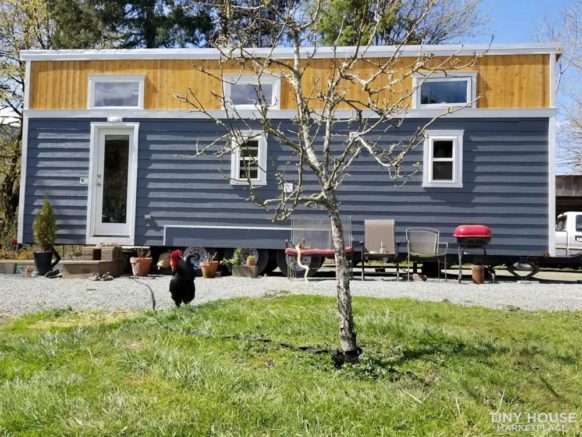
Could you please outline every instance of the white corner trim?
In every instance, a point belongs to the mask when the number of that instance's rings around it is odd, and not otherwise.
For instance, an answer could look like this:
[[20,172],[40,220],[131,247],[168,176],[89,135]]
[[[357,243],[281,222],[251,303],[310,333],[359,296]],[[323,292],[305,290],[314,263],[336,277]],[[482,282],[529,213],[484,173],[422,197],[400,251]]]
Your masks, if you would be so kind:
[[[263,186],[267,184],[267,150],[268,144],[267,139],[263,132],[258,130],[247,130],[240,132],[245,139],[256,139],[258,142],[258,161],[257,178],[250,181],[253,186]],[[249,181],[246,179],[242,179],[239,177],[240,171],[240,149],[234,137],[232,140],[231,165],[230,185],[249,185]]]
[[[425,75],[421,73],[414,73],[412,78],[413,84],[412,108],[415,109],[451,108],[459,107],[476,108],[477,72],[474,71],[470,72],[439,72],[429,73]],[[466,93],[468,101],[464,103],[425,104],[421,104],[421,88],[424,83],[438,81],[466,81]]]
[[549,82],[548,86],[549,90],[549,108],[555,108],[556,106],[557,85],[556,69],[557,57],[556,53],[551,53],[549,56]]
[[[127,109],[91,109],[89,110],[29,110],[24,112],[31,118],[61,118],[66,119],[85,118],[90,119],[101,118],[106,119],[112,116],[118,116],[128,119],[210,119],[209,116],[199,111],[177,110],[149,110]],[[548,118],[555,115],[557,111],[555,108],[512,109],[462,108],[449,114],[445,109],[427,109],[423,108],[399,112],[394,114],[394,118],[431,118],[439,117],[455,119],[460,118]],[[269,112],[269,117],[273,119],[291,119],[296,116],[296,110],[274,110]],[[262,118],[257,110],[240,110],[236,112],[240,118],[250,120]],[[338,110],[336,114],[338,118],[347,118],[355,115],[351,110]],[[226,110],[211,110],[212,116],[219,118],[226,118]],[[377,118],[376,114],[371,111],[363,111],[362,115],[366,118]],[[228,113],[232,116],[232,111]]]
[[[463,140],[464,130],[426,130],[423,148],[423,180],[422,187],[427,188],[463,188]],[[433,147],[434,140],[451,140],[453,143],[453,154],[452,158],[453,168],[453,181],[436,181],[432,179]]]
[[[496,55],[538,54],[561,53],[563,47],[554,41],[543,43],[495,44],[461,44],[390,46],[373,46],[368,48],[351,46],[343,47],[301,47],[300,52],[300,58],[345,58],[353,55],[357,49],[362,58],[374,57],[407,56],[428,56],[432,55],[451,56]],[[21,52],[21,60],[39,61],[62,60],[98,60],[149,59],[155,60],[170,59],[222,59],[223,57],[217,49],[210,49],[192,48],[188,49],[118,49],[96,50],[26,50]],[[270,57],[274,59],[292,59],[294,55],[294,48],[245,48],[238,52],[243,51],[255,57]]]
[[29,120],[28,116],[25,112],[23,115],[22,135],[21,144],[21,160],[20,164],[21,168],[19,195],[18,221],[17,226],[17,241],[19,244],[23,244],[24,228],[25,203],[26,191],[27,169],[28,142],[29,132]]
[[[129,123],[125,123],[91,122],[89,173],[87,208],[86,239],[86,244],[113,243],[131,245],[135,245],[135,233],[137,206],[137,181],[139,141],[139,129],[140,123],[135,122]],[[133,130],[133,143],[129,146],[133,148],[131,155],[132,158],[129,164],[128,181],[130,187],[128,195],[127,212],[129,231],[128,237],[118,236],[95,236],[94,227],[95,223],[93,215],[95,202],[95,195],[93,192],[93,188],[96,178],[96,164],[100,129],[117,129],[126,131]]]
[[31,72],[31,61],[26,61],[25,67],[24,90],[24,96],[23,109],[27,111],[30,107],[30,94]]
[[548,238],[548,251],[551,256],[556,256],[555,239],[555,222],[556,218],[555,213],[556,193],[555,186],[555,162],[556,140],[556,122],[555,115],[549,118],[548,131]]
[[[104,74],[102,75],[88,75],[87,109],[110,110],[114,109],[121,110],[133,109],[134,110],[144,110],[145,80],[145,74]],[[129,82],[136,82],[139,84],[138,99],[138,106],[129,106],[125,107],[121,106],[103,106],[95,107],[95,84],[104,82],[110,83]]]

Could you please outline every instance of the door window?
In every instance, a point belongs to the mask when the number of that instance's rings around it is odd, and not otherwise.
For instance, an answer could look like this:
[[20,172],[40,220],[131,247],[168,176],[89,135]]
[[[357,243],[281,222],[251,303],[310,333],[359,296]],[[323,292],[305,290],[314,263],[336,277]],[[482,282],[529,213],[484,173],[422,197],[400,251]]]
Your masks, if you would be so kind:
[[103,192],[102,195],[102,223],[126,223],[127,219],[127,196],[128,174],[129,142],[129,135],[105,135],[104,146]]

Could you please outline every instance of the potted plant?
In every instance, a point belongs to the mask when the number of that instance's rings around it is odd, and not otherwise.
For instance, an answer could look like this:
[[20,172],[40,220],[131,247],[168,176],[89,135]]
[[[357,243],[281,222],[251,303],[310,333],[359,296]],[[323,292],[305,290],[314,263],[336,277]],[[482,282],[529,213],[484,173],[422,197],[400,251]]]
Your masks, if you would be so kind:
[[[60,258],[54,249],[53,246],[56,239],[57,227],[55,218],[53,208],[46,195],[43,206],[38,212],[33,223],[33,231],[35,243],[41,250],[34,253],[34,257],[35,267],[39,275],[44,275],[50,271],[58,262]],[[57,258],[53,264],[52,262],[53,253]]]
[[255,266],[256,264],[256,260],[255,256],[251,255],[247,257],[246,261],[246,265],[249,266]]
[[130,263],[132,267],[132,272],[134,276],[148,276],[150,272],[152,263],[152,258],[149,249],[145,248],[136,248],[136,256],[130,258]]
[[242,253],[242,249],[238,248],[234,252],[232,258],[226,258],[222,260],[222,264],[230,267],[233,276],[242,277],[257,278],[257,269],[256,265],[243,265]]
[[203,278],[215,278],[219,263],[218,261],[214,259],[216,256],[216,252],[209,258],[203,259],[200,263],[200,267],[202,271]]

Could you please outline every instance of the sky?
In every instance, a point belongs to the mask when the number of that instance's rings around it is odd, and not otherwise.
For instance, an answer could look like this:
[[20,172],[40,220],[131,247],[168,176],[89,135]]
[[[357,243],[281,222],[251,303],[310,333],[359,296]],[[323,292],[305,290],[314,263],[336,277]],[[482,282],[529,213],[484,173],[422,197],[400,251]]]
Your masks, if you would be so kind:
[[467,42],[482,43],[488,43],[492,34],[494,37],[494,43],[535,42],[539,25],[546,19],[553,21],[559,19],[561,11],[571,4],[573,0],[482,0],[481,10],[489,17],[489,22],[485,24],[483,34],[478,35]]
[[[472,43],[488,43],[492,35],[494,43],[519,43],[536,42],[543,27],[543,22],[558,23],[564,10],[572,5],[575,0],[482,0],[481,11],[490,18],[481,33],[465,42]],[[565,152],[564,146],[573,146],[565,136],[559,134],[556,152],[556,174],[566,174],[579,173],[568,166],[568,156]],[[564,74],[561,87],[562,94],[557,97],[565,101],[564,89],[581,88],[577,83],[578,77],[571,71]],[[556,120],[556,125],[559,132],[565,132],[560,127],[566,123],[563,111],[559,108]]]

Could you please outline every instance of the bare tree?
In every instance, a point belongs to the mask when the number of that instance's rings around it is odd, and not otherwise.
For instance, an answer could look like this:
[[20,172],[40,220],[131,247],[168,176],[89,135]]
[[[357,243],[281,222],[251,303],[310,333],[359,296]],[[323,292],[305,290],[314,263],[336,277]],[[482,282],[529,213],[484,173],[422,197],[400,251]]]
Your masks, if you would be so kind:
[[[276,195],[264,196],[263,191],[253,185],[250,171],[245,171],[251,201],[271,212],[273,220],[285,220],[299,207],[319,208],[329,216],[335,252],[340,347],[338,352],[344,360],[357,360],[359,353],[352,311],[349,264],[346,251],[338,191],[348,174],[351,165],[360,157],[367,154],[397,183],[402,183],[419,169],[419,165],[409,165],[405,160],[406,155],[423,139],[424,126],[420,126],[408,141],[387,144],[380,139],[386,131],[398,129],[402,124],[413,93],[412,76],[426,77],[436,71],[447,72],[474,64],[476,57],[436,57],[429,53],[412,57],[401,56],[405,46],[413,36],[415,26],[393,48],[392,55],[381,59],[368,56],[373,38],[368,37],[378,31],[385,12],[400,0],[374,0],[375,26],[369,27],[356,40],[356,45],[347,51],[336,44],[327,49],[329,58],[324,72],[313,73],[320,47],[304,47],[305,41],[313,41],[323,0],[319,0],[312,8],[299,1],[283,12],[273,9],[261,16],[274,15],[280,26],[280,35],[290,39],[290,55],[285,59],[275,56],[278,38],[274,37],[269,47],[264,49],[250,49],[234,47],[223,40],[218,49],[221,55],[217,69],[196,67],[224,87],[237,83],[241,75],[250,73],[256,77],[254,108],[250,115],[237,110],[223,90],[219,89],[212,93],[216,106],[224,107],[224,114],[219,114],[207,105],[200,96],[205,91],[194,88],[180,98],[205,114],[223,129],[224,134],[215,141],[198,147],[197,154],[212,153],[224,156],[247,147],[248,131],[260,128],[269,141],[277,142],[292,156],[286,164],[274,169],[262,168],[276,184]],[[265,83],[272,76],[279,78],[290,91],[293,103],[293,127],[271,116],[271,99]],[[244,35],[231,35],[231,41],[245,41]],[[317,189],[305,181],[315,179]],[[256,160],[250,160],[253,168],[261,164]],[[422,15],[415,18],[420,24],[426,17]],[[269,8],[269,2],[263,2],[260,8]]]
[[559,19],[547,19],[538,26],[538,40],[545,41],[559,41],[565,46],[557,65],[555,90],[555,101],[559,110],[557,121],[559,127],[557,131],[558,145],[556,160],[558,168],[576,172],[582,172],[582,88],[580,84],[582,80],[582,0],[577,0],[558,13]]

